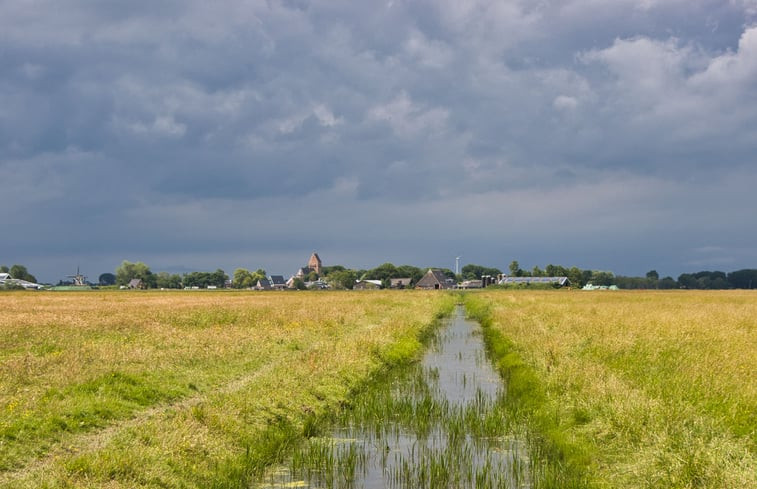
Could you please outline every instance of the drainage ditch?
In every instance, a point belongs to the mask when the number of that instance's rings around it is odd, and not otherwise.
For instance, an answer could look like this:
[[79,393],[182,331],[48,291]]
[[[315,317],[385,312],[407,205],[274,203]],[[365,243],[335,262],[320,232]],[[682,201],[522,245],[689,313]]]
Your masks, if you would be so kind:
[[463,306],[458,306],[455,312],[436,333],[424,358],[358,395],[341,415],[328,435],[313,437],[296,450],[287,464],[272,469],[256,487],[263,489],[302,487],[315,489],[432,488],[531,488],[530,461],[524,443],[508,420],[502,380],[487,359],[479,323],[465,319]]

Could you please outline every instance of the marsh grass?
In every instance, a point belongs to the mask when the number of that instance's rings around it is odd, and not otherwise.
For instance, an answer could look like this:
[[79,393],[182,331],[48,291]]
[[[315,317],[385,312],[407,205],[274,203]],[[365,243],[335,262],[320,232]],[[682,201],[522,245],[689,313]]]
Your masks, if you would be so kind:
[[441,334],[430,339],[430,351],[421,362],[394,369],[351,400],[331,423],[334,427],[296,448],[288,464],[268,474],[258,487],[269,489],[278,487],[343,488],[368,487],[413,488],[516,488],[531,487],[531,462],[507,414],[507,402],[501,394],[501,386],[483,353],[483,343],[469,336],[469,322],[455,328],[442,328]]
[[0,487],[244,487],[267,466],[283,459],[298,439],[315,432],[319,419],[337,408],[355,390],[388,365],[399,363],[419,350],[423,331],[453,306],[450,297],[425,293],[332,294],[151,292],[143,293],[99,292],[61,294],[0,294],[0,417]]
[[544,471],[557,481],[552,487],[565,487],[570,483],[578,487],[718,488],[757,487],[756,431],[757,427],[757,334],[757,298],[749,291],[713,292],[616,292],[612,293],[503,291],[466,295],[467,309],[486,325],[487,342],[505,379],[516,417],[529,426],[529,452],[545,461]]

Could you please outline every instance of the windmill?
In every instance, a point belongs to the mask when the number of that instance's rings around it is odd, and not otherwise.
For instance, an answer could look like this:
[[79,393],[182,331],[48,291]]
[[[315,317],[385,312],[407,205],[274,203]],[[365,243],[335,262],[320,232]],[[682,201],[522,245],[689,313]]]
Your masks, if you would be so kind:
[[73,285],[76,286],[86,286],[86,279],[87,277],[81,274],[79,270],[79,267],[77,265],[77,271],[75,275],[71,275],[66,277],[73,279]]

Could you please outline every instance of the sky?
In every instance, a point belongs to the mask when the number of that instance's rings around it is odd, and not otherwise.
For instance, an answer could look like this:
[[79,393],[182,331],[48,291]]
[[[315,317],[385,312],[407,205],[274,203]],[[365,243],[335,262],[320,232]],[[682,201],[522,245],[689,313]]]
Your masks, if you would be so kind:
[[54,283],[80,269],[91,281],[127,260],[174,273],[263,268],[273,274],[292,275],[316,250],[325,264],[369,269],[386,262],[455,269],[455,260],[506,269],[513,259],[526,269],[554,264],[640,276],[653,269],[664,275],[757,267],[757,0],[394,0],[390,1],[318,0],[132,0],[128,2],[85,0],[0,0],[0,260],[1,265],[23,264],[41,281]]

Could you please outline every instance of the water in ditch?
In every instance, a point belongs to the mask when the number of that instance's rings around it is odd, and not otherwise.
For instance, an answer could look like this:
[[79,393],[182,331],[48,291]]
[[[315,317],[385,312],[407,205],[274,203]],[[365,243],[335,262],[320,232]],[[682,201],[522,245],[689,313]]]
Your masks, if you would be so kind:
[[438,332],[423,360],[356,397],[337,421],[335,429],[326,436],[311,438],[295,452],[288,464],[272,470],[258,486],[262,489],[291,487],[356,489],[389,488],[531,488],[528,457],[523,444],[513,433],[506,414],[502,381],[486,358],[480,325],[465,319],[463,307],[459,306],[456,312]]

